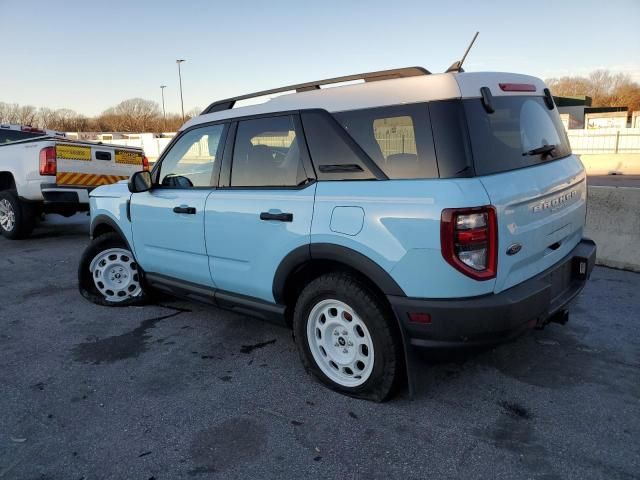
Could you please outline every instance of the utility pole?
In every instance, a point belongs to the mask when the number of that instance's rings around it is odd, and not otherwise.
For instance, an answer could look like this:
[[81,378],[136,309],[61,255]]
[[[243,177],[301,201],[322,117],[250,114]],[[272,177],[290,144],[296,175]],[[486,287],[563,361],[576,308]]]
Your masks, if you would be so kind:
[[182,120],[184,123],[184,113],[183,94],[182,90],[181,71],[180,64],[186,60],[183,59],[177,59],[176,62],[178,67],[179,79],[180,96],[181,104]]
[[166,114],[165,107],[164,92],[164,88],[166,88],[166,85],[160,85],[162,98],[163,120],[163,130],[166,129]]

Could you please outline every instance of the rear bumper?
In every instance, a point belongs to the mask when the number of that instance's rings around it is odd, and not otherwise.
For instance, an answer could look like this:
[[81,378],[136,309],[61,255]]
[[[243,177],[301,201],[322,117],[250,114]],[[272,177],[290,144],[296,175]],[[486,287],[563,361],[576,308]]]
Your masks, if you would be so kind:
[[[425,347],[452,347],[466,345],[479,345],[495,343],[513,338],[527,329],[548,323],[555,314],[561,312],[576,295],[582,290],[595,264],[596,246],[592,240],[583,239],[568,255],[554,266],[534,277],[516,286],[497,294],[469,298],[434,300],[392,296],[388,298],[404,330],[405,340],[414,346]],[[430,314],[431,319],[430,323],[414,323],[409,321],[410,312]]]
[[88,187],[86,188],[57,186],[56,184],[45,184],[47,185],[42,185],[41,190],[44,201],[45,204],[62,206],[85,205],[89,205],[89,194],[93,187]]

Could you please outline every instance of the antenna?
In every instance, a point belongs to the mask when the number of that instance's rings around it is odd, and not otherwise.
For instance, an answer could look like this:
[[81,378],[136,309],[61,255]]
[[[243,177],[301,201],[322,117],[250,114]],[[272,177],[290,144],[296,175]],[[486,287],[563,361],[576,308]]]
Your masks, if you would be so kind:
[[480,32],[476,32],[473,38],[461,59],[461,60],[455,62],[447,69],[445,73],[456,72],[464,72],[462,65],[466,58],[476,39]]

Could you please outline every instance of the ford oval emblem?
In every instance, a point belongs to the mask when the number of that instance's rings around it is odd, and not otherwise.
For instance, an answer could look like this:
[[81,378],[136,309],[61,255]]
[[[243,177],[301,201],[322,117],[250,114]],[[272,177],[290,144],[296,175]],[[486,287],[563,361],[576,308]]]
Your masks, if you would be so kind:
[[516,244],[512,244],[506,251],[507,255],[511,256],[516,254],[522,249],[522,245],[518,243],[514,243]]

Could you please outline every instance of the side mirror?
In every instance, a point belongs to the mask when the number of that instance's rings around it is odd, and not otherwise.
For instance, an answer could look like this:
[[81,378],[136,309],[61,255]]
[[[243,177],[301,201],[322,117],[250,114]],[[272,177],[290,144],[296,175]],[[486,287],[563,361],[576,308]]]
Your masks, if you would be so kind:
[[132,193],[139,193],[143,192],[148,191],[152,188],[152,182],[151,173],[147,170],[135,172],[130,178],[128,184],[129,191]]

